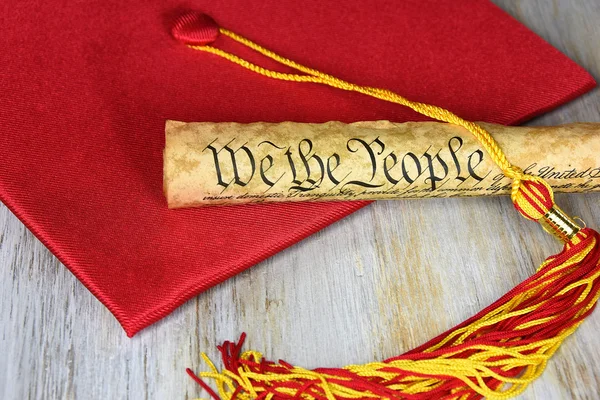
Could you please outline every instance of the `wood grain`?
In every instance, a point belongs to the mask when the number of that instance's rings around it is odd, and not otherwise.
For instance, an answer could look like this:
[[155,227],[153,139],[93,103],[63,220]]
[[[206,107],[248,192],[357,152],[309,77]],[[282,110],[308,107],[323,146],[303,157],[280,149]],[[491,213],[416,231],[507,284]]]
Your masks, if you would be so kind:
[[[5,207],[0,207],[0,399],[186,399],[204,395],[183,372],[186,367],[202,368],[199,353],[203,349],[216,359],[214,344],[248,331],[248,347],[265,352],[266,357],[281,358],[306,367],[335,366],[381,359],[408,350],[480,310],[532,273],[535,267],[547,256],[558,251],[559,245],[536,225],[520,218],[507,198],[503,198],[378,202],[190,301],[162,321],[129,340],[112,315],[39,243]],[[600,74],[600,4],[595,0],[573,2],[566,0],[495,0],[496,3],[599,78]],[[558,352],[541,378],[519,398],[524,399],[600,399],[600,313],[595,312]],[[574,121],[600,121],[600,94],[598,90],[536,120],[532,124],[556,124]],[[591,226],[600,226],[600,195],[558,195],[558,201],[567,212],[579,214]]]

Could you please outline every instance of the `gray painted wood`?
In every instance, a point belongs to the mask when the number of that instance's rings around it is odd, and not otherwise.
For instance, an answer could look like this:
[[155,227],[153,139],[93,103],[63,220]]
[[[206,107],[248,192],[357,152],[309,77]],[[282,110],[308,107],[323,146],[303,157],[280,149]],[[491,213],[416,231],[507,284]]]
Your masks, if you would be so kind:
[[[185,399],[203,395],[183,371],[187,367],[202,368],[199,353],[202,349],[217,359],[214,344],[237,337],[241,331],[249,332],[248,347],[263,351],[267,357],[281,358],[305,367],[336,366],[385,358],[412,348],[488,305],[527,276],[547,256],[558,251],[560,246],[533,223],[528,223],[516,214],[507,198],[382,202],[372,205],[190,301],[162,321],[129,340],[111,314],[42,246],[4,206],[0,209],[0,399]],[[573,2],[565,0],[494,1],[596,76],[600,78],[600,4],[595,0]],[[559,351],[539,380],[520,399],[600,399],[600,313],[596,312]],[[533,124],[556,124],[571,121],[600,121],[600,94],[598,90],[536,120]],[[558,201],[566,211],[580,215],[591,226],[600,226],[600,195],[558,195]]]

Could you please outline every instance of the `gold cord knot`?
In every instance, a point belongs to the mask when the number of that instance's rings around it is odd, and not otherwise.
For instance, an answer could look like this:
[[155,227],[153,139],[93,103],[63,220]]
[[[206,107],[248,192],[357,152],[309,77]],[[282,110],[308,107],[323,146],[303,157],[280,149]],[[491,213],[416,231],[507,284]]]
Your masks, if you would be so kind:
[[523,174],[522,176],[513,180],[511,198],[516,208],[525,218],[536,221],[540,220],[554,205],[554,197],[552,189],[548,183],[539,177]]
[[509,178],[515,180],[520,180],[526,175],[520,167],[513,165],[509,166],[503,170],[504,175]]
[[[302,73],[284,73],[261,67],[235,55],[228,52],[209,45],[195,45],[188,41],[184,41],[192,49],[208,52],[224,58],[249,70],[267,77],[286,81],[307,82],[318,83],[345,90],[361,93],[375,98],[405,106],[421,114],[437,120],[461,126],[472,134],[491,157],[494,162],[503,172],[505,176],[513,180],[511,196],[513,202],[518,211],[525,217],[543,224],[541,220],[545,218],[554,222],[552,226],[560,226],[559,230],[563,230],[571,233],[578,230],[566,228],[563,222],[555,222],[566,220],[562,216],[555,218],[556,211],[552,189],[543,179],[526,174],[522,169],[510,163],[499,145],[487,130],[477,123],[468,121],[445,109],[437,106],[410,100],[391,91],[386,89],[357,85],[310,68],[283,57],[225,28],[218,28],[219,33],[236,41],[279,63],[297,70]],[[570,221],[566,225],[578,227],[571,219],[565,216]]]

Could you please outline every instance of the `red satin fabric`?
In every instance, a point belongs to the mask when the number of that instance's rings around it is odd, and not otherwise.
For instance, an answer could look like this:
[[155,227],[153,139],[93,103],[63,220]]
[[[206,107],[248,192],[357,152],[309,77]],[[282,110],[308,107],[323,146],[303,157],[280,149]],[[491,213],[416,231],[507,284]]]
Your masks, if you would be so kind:
[[[272,0],[181,1],[137,0],[36,1],[4,0],[1,5],[0,83],[0,199],[115,315],[130,336],[161,318],[188,299],[367,204],[341,203],[257,205],[169,211],[162,193],[162,151],[165,119],[192,121],[293,121],[420,120],[419,116],[399,106],[321,86],[268,80],[210,55],[191,51],[170,37],[170,23],[183,7],[203,10],[223,25],[302,63],[357,83],[389,88],[415,100],[439,104],[469,119],[514,124],[541,113],[592,89],[595,81],[583,70],[487,0],[456,1],[452,0],[366,0],[297,2]],[[256,61],[251,52],[219,39],[214,43]]]

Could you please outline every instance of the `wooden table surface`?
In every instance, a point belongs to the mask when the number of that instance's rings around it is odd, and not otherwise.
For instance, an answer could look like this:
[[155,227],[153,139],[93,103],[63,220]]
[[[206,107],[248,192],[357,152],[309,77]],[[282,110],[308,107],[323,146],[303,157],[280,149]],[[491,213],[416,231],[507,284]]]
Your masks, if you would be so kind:
[[[203,368],[199,353],[203,350],[217,360],[215,344],[248,332],[247,348],[263,351],[268,358],[280,358],[305,367],[338,366],[381,359],[404,352],[469,317],[533,273],[544,258],[559,251],[559,244],[536,225],[518,216],[508,198],[499,198],[377,202],[183,305],[170,316],[129,340],[115,319],[4,206],[0,206],[0,399],[186,399],[206,395],[185,375],[185,367]],[[600,79],[600,2],[596,0],[494,0],[500,6]],[[519,398],[524,399],[600,399],[600,311],[596,311],[554,356],[543,375]],[[600,92],[596,90],[532,122],[539,125],[581,121],[600,121]],[[600,194],[558,195],[556,200],[567,212],[581,216],[589,226],[600,227]]]

